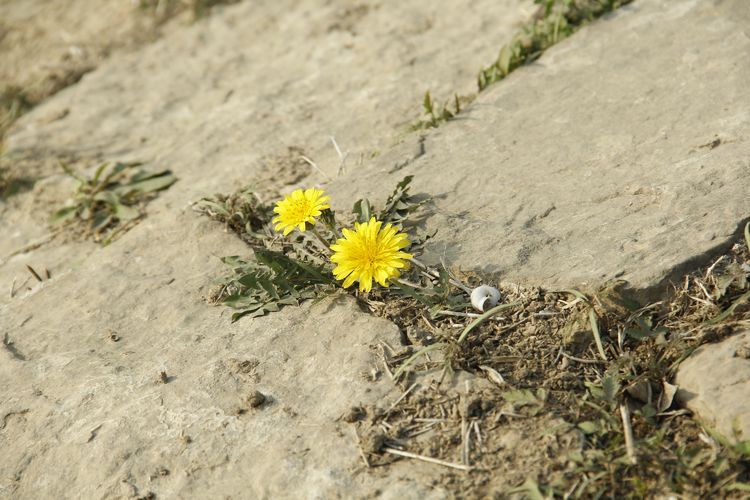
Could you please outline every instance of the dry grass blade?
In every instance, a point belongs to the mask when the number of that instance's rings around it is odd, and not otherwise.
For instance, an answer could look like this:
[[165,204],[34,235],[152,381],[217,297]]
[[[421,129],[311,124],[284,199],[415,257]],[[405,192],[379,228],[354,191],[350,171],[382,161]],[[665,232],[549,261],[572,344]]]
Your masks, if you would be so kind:
[[620,403],[619,407],[623,425],[626,450],[627,455],[630,463],[633,465],[637,464],[637,458],[635,452],[635,447],[632,427],[631,422],[630,411],[626,403]]
[[600,329],[599,330],[597,315],[592,307],[589,311],[589,318],[592,330],[592,333],[597,347],[597,351],[604,361],[608,360],[607,359],[602,343]]
[[718,315],[713,318],[709,320],[704,324],[708,325],[713,325],[725,320],[733,314],[738,306],[750,299],[750,291],[745,293],[739,297],[724,311]]
[[438,459],[391,448],[385,448],[383,451],[390,454],[419,460],[455,469],[466,471],[472,470],[472,467],[460,464],[453,463]]
[[509,308],[514,307],[520,304],[520,301],[515,301],[513,302],[499,305],[491,309],[484,313],[467,326],[459,337],[457,341],[458,344],[461,344],[466,337],[470,332],[489,318]]

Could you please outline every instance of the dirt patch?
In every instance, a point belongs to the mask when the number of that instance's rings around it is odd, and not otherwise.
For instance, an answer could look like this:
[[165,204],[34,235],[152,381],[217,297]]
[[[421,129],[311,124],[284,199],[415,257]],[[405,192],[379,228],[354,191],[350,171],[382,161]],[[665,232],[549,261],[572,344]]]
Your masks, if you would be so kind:
[[[364,305],[375,313],[395,320],[415,345],[397,349],[382,345],[382,367],[391,376],[420,349],[442,341],[448,347],[426,354],[412,365],[412,374],[401,383],[402,397],[388,406],[377,405],[367,408],[368,420],[358,425],[364,452],[371,467],[405,459],[435,460],[442,475],[438,483],[470,497],[484,497],[506,492],[543,495],[638,497],[675,494],[696,497],[718,494],[739,497],[750,477],[750,458],[746,442],[734,445],[690,417],[690,412],[675,405],[674,374],[680,362],[701,344],[719,341],[750,318],[746,292],[745,271],[738,272],[750,259],[744,240],[711,264],[686,276],[683,284],[674,288],[669,298],[646,306],[638,305],[616,282],[587,296],[576,291],[556,292],[518,286],[501,287],[504,302],[519,304],[510,313],[486,320],[459,345],[455,340],[471,319],[448,316],[430,318],[419,305],[403,300],[394,303],[385,296]],[[380,449],[367,445],[373,436],[379,436]],[[510,435],[518,438],[510,447],[502,447]],[[393,456],[392,448],[417,456]],[[416,331],[430,332],[429,336],[412,335]],[[602,342],[600,351],[594,329]]]

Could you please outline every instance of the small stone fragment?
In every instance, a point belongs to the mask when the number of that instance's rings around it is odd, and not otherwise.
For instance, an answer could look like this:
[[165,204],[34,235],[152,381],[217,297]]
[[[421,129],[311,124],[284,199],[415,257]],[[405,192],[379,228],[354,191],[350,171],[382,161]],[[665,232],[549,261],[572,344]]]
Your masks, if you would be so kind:
[[256,390],[248,397],[247,401],[251,408],[257,408],[263,405],[266,400],[266,396],[260,392]]

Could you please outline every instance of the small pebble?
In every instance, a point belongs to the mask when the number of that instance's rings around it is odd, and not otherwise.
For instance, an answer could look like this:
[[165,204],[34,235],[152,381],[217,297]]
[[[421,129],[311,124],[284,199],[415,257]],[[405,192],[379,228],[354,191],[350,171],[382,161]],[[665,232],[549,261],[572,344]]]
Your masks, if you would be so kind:
[[264,404],[266,400],[266,396],[260,392],[256,390],[253,394],[248,397],[247,401],[249,405],[253,408],[257,408]]

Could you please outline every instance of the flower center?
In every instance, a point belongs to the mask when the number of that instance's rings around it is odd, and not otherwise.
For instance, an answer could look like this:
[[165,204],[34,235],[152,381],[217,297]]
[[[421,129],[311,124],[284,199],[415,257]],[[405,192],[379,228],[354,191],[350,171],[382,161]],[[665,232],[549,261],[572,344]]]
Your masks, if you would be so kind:
[[291,210],[292,214],[295,219],[302,220],[308,217],[311,210],[311,206],[310,202],[306,199],[302,200],[294,200]]

